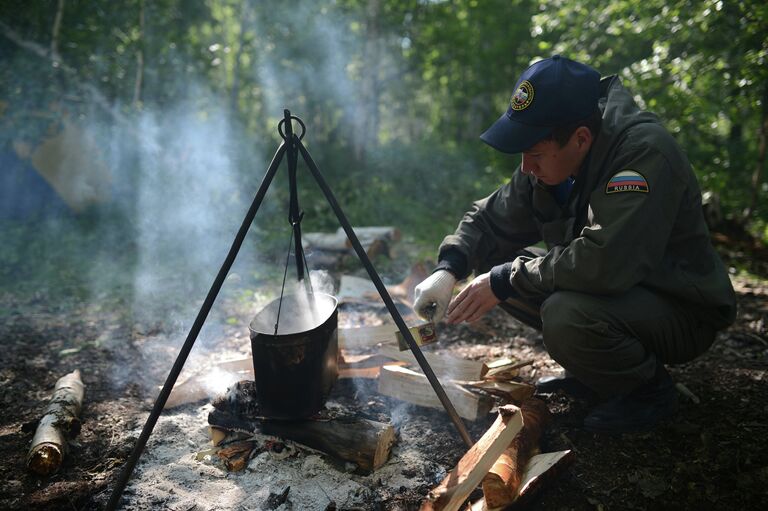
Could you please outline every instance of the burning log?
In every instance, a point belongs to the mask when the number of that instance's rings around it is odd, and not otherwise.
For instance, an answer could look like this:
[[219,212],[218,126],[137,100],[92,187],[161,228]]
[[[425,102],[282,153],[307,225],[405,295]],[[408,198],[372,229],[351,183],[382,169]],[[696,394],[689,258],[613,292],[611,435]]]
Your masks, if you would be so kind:
[[499,409],[499,415],[493,424],[480,439],[459,461],[457,465],[429,495],[421,507],[421,511],[457,511],[469,495],[478,485],[494,463],[523,427],[522,415],[517,407],[507,405]]
[[[402,367],[388,365],[383,367],[379,376],[378,393],[418,405],[438,409],[444,408],[428,381],[425,375]],[[493,404],[490,398],[476,394],[464,388],[453,383],[447,383],[444,388],[451,402],[460,416],[466,419],[474,421],[489,413]]]
[[227,470],[232,471],[239,471],[244,470],[253,453],[257,446],[256,442],[247,440],[230,444],[218,450],[216,454],[222,461]]
[[392,425],[357,417],[341,417],[330,419],[280,420],[258,419],[246,419],[218,410],[213,410],[208,417],[209,424],[224,429],[263,433],[294,441],[323,452],[338,459],[356,464],[361,472],[370,472],[382,466],[388,459],[396,437]]
[[67,449],[67,439],[75,437],[79,433],[81,425],[79,417],[84,395],[84,388],[79,370],[75,370],[59,379],[56,383],[53,395],[37,427],[26,461],[28,469],[40,475],[47,476],[57,471],[60,467]]
[[[241,381],[231,388],[226,395],[214,402],[214,409],[209,415],[208,420],[211,425],[223,429],[252,433],[256,432],[291,440],[321,451],[341,460],[355,463],[361,472],[369,472],[378,468],[388,460],[391,448],[395,440],[394,429],[391,425],[358,417],[332,415],[327,412],[310,418],[297,420],[276,420],[259,416],[259,409],[256,400],[255,383],[251,381]],[[220,431],[211,435],[217,437],[222,436]]]
[[545,402],[535,398],[530,398],[523,403],[520,408],[523,419],[523,427],[521,431],[496,461],[488,473],[483,479],[482,484],[486,505],[490,508],[497,508],[504,507],[512,503],[517,497],[526,466],[531,458],[538,450],[538,444],[544,428],[551,419],[551,415]]

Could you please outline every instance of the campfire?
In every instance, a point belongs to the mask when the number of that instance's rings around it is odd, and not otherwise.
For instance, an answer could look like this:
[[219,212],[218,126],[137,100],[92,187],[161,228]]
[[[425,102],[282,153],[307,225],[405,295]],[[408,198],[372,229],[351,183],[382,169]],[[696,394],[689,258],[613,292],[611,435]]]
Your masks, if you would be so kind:
[[[421,348],[439,341],[435,324],[407,324],[392,296],[399,298],[403,309],[410,310],[409,297],[419,279],[414,275],[398,286],[387,288],[372,265],[369,255],[301,141],[306,130],[302,121],[287,112],[277,128],[284,142],[278,149],[253,202],[144,427],[106,507],[114,509],[163,409],[201,397],[193,379],[174,385],[283,157],[288,155],[290,243],[279,298],[264,307],[249,324],[252,358],[227,362],[227,368],[247,375],[215,400],[208,417],[213,448],[198,454],[197,460],[219,460],[226,470],[242,471],[266,451],[287,459],[299,449],[313,449],[344,465],[343,473],[372,474],[398,462],[392,450],[405,435],[399,435],[389,407],[375,406],[384,397],[392,403],[411,403],[416,409],[441,410],[440,417],[449,419],[467,449],[456,466],[427,492],[420,506],[424,510],[454,510],[463,505],[479,485],[483,495],[473,503],[473,509],[503,508],[530,495],[546,477],[570,458],[570,451],[538,455],[538,441],[549,414],[546,404],[532,397],[534,388],[518,380],[519,370],[532,362],[507,359],[482,361],[464,360],[434,351],[422,352]],[[339,221],[343,233],[368,274],[370,282],[341,278],[339,295],[365,300],[378,297],[383,301],[390,318],[379,318],[380,325],[339,329],[337,297],[313,289],[300,227],[304,213],[299,209],[296,173],[300,153]],[[367,250],[379,250],[397,236],[388,228],[368,229]],[[370,381],[366,385],[337,386],[339,390],[355,388],[353,395],[331,393],[337,380]],[[297,290],[286,294],[286,280],[291,259],[296,264]],[[278,493],[269,495],[268,508],[275,509],[289,498],[290,486]],[[478,424],[479,439],[473,440],[464,421]],[[482,424],[495,412],[495,420],[485,429]],[[294,120],[301,128],[300,135],[293,132]],[[308,238],[321,241],[329,237],[321,235]],[[400,427],[411,419],[400,417]],[[335,509],[335,502],[329,498],[329,509]]]
[[[388,319],[369,282],[367,287],[360,278],[342,274],[339,287],[341,324],[355,323],[360,315],[377,326],[339,326],[336,335],[339,352],[337,367],[338,378],[321,409],[307,417],[272,417],[261,407],[252,357],[222,362],[185,380],[175,387],[166,406],[170,408],[207,398],[205,379],[210,372],[235,372],[243,379],[215,398],[207,418],[213,447],[198,453],[198,459],[236,473],[256,466],[265,454],[289,463],[303,452],[319,452],[342,476],[375,478],[378,470],[414,462],[399,460],[400,452],[412,458],[417,437],[401,434],[409,421],[451,423],[410,350],[403,350],[399,330]],[[472,495],[477,509],[496,509],[529,498],[540,485],[570,461],[571,451],[542,454],[538,452],[539,437],[549,417],[545,403],[533,397],[534,388],[520,377],[531,361],[506,358],[483,361],[462,359],[440,351],[439,327],[421,323],[413,316],[407,316],[415,339],[423,343],[425,356],[462,419],[468,423],[477,440],[448,475],[435,474],[433,486],[424,491],[423,509],[455,509]],[[419,267],[402,284],[389,287],[401,307],[407,309],[409,289],[418,281]],[[285,384],[287,374],[274,375],[272,379]],[[282,497],[279,492],[272,496],[275,503]],[[282,500],[292,498],[289,490]],[[480,486],[482,494],[472,494]]]

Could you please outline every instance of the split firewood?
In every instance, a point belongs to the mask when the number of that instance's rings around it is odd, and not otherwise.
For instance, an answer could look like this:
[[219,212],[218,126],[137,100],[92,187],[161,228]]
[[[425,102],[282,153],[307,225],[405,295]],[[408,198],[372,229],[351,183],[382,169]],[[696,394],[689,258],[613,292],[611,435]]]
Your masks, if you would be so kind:
[[257,447],[257,443],[251,439],[239,442],[233,443],[219,449],[216,454],[223,463],[227,470],[234,472],[244,470],[254,451]]
[[[383,325],[358,327],[340,328],[338,331],[338,339],[339,347],[347,350],[362,349],[374,347],[380,344],[387,344],[400,345],[405,342],[397,326],[393,324],[389,323]],[[423,323],[423,324],[411,326],[409,330],[413,336],[416,343],[420,346],[437,342],[437,334],[433,323]],[[404,349],[408,349],[407,344]]]
[[[450,355],[427,352],[423,352],[424,356],[437,376],[441,378],[466,381],[473,381],[483,379],[488,367],[483,362],[455,357]],[[409,351],[401,351],[395,347],[387,344],[381,346],[378,351],[383,355],[393,359],[407,362],[412,368],[420,368],[414,355]]]
[[352,355],[342,352],[338,364],[338,374],[339,378],[361,378],[374,379],[378,378],[382,367],[385,365],[405,365],[405,362],[398,361],[394,361],[389,358],[379,354],[359,355]]
[[[414,404],[437,409],[443,409],[443,406],[425,375],[406,368],[386,365],[382,368],[379,378],[378,393]],[[475,421],[489,413],[493,405],[493,401],[486,396],[477,394],[451,382],[443,383],[444,390],[460,417],[470,420]]]
[[466,387],[470,387],[482,390],[501,399],[504,404],[509,403],[519,406],[524,401],[532,397],[535,392],[535,386],[525,383],[513,381],[505,381],[483,380],[481,381],[456,381],[456,383]]
[[390,324],[359,327],[347,327],[338,329],[338,344],[340,349],[351,350],[364,349],[374,347],[381,343],[396,343],[397,341],[394,333],[397,329],[396,325]]
[[478,485],[496,460],[519,432],[523,425],[522,415],[517,407],[507,405],[499,408],[499,415],[493,424],[480,439],[459,461],[457,465],[443,480],[437,487],[430,491],[427,498],[422,504],[421,511],[457,511],[471,493]]
[[79,434],[81,424],[79,417],[84,395],[84,388],[79,370],[75,370],[59,379],[56,383],[52,397],[37,427],[26,461],[28,469],[38,474],[46,476],[56,472],[60,467],[67,449],[67,440],[73,438]]
[[574,460],[573,451],[567,450],[534,455],[529,462],[523,475],[517,497],[512,506],[496,507],[489,506],[484,497],[471,505],[468,511],[500,511],[504,509],[520,509],[528,503],[535,494],[547,484],[558,476]]
[[502,508],[512,503],[517,497],[525,469],[531,457],[537,453],[539,442],[545,426],[552,418],[545,402],[535,398],[529,398],[520,407],[523,419],[523,427],[521,431],[496,461],[483,479],[482,484],[485,501],[489,508]]
[[523,506],[527,502],[543,487],[562,473],[564,469],[572,463],[574,459],[573,451],[568,450],[553,452],[534,455],[529,462],[523,475],[520,487],[518,491],[518,497],[514,504]]
[[221,428],[211,425],[209,428],[209,434],[211,438],[211,442],[214,447],[220,446],[227,444],[239,442],[252,437],[252,433]]
[[486,364],[488,368],[487,372],[483,375],[484,378],[490,380],[508,380],[519,375],[519,369],[526,366],[533,364],[533,360],[527,360],[521,361],[509,358],[503,358],[488,363]]

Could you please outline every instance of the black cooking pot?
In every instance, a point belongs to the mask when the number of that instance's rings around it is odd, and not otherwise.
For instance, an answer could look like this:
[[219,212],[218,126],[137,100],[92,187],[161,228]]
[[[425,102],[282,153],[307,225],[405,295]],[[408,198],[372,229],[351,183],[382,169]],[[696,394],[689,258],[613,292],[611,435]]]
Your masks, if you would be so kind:
[[[311,305],[304,295],[284,295],[280,306],[280,299],[274,300],[258,313],[249,326],[258,402],[263,416],[283,419],[308,417],[318,412],[323,406],[338,375],[337,359],[338,355],[337,327],[338,323],[338,303],[335,297],[321,293],[314,293],[314,300]],[[275,326],[279,310],[279,328],[275,336]]]

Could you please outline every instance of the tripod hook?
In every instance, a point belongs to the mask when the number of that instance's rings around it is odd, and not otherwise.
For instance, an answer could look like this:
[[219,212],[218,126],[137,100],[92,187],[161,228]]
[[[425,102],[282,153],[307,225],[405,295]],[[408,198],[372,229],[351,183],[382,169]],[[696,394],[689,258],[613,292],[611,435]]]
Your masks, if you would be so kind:
[[[299,140],[303,139],[306,131],[306,127],[304,123],[300,118],[296,116],[290,115],[288,119],[297,121],[301,128],[301,132],[299,135]],[[289,136],[283,130],[283,126],[287,123],[285,118],[278,123],[278,131],[280,135],[286,142]],[[289,126],[289,131],[291,129]]]

